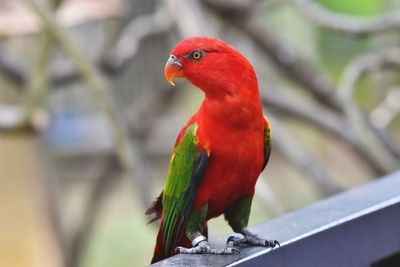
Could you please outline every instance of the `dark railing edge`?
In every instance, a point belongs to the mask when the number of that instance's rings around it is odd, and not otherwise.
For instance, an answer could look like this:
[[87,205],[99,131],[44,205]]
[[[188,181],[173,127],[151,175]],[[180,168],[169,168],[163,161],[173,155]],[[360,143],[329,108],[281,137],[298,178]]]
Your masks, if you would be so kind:
[[[180,266],[184,265],[203,266],[241,266],[251,262],[266,260],[270,263],[273,259],[275,266],[291,266],[284,265],[285,257],[290,259],[290,252],[308,240],[313,240],[318,243],[326,240],[321,238],[327,235],[339,232],[357,225],[357,230],[348,232],[343,238],[350,244],[363,247],[356,241],[363,238],[380,239],[367,231],[361,237],[359,233],[364,228],[363,223],[373,230],[387,229],[382,235],[388,235],[389,240],[391,232],[395,233],[396,229],[390,229],[391,225],[387,220],[397,220],[396,213],[392,214],[392,208],[399,209],[398,213],[400,218],[400,172],[397,172],[362,186],[344,192],[312,204],[306,207],[286,214],[266,222],[251,227],[251,229],[261,236],[276,239],[281,242],[281,247],[273,250],[258,247],[240,248],[241,254],[230,256],[202,255],[177,255],[151,266]],[[387,245],[379,245],[371,255],[371,251],[365,252],[370,255],[369,259],[360,258],[360,262],[376,260],[395,250],[399,250],[400,238],[400,229],[398,235],[399,240],[393,240]],[[218,239],[215,243],[218,247],[223,246],[226,239]],[[307,250],[303,250],[301,255],[305,254],[302,259],[306,261]],[[342,258],[346,256],[353,261],[352,256],[343,252]],[[334,242],[326,244],[327,249],[334,246]],[[316,244],[310,245],[318,250],[323,250]],[[338,237],[334,236],[330,237],[334,239]],[[298,262],[296,266],[301,266]],[[347,248],[351,250],[355,248]]]

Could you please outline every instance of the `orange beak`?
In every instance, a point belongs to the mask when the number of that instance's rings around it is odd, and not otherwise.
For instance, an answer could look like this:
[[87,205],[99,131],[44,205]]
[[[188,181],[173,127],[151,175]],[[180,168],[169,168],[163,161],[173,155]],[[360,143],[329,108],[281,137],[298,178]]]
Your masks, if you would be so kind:
[[172,55],[171,55],[168,60],[165,66],[164,72],[166,80],[172,85],[175,86],[173,82],[173,80],[176,76],[176,78],[184,77],[182,69],[182,65],[181,63],[176,56]]

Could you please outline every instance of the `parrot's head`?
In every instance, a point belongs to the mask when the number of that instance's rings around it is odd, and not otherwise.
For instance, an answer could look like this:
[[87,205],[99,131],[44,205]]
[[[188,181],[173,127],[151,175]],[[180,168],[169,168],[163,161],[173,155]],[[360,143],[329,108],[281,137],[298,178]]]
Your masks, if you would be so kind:
[[239,90],[246,90],[242,88],[257,88],[257,81],[255,73],[250,63],[234,48],[230,45],[216,38],[200,37],[192,37],[179,42],[172,50],[164,71],[166,79],[170,84],[174,85],[173,78],[187,78],[190,82],[204,91],[206,95],[215,96],[220,96],[234,93]]

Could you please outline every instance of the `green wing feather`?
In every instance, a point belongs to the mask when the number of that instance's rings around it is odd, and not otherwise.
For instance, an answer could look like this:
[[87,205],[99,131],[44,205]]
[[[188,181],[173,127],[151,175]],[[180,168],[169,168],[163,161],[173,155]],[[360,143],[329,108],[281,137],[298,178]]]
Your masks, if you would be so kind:
[[172,255],[176,245],[180,238],[183,232],[191,211],[192,205],[206,168],[208,157],[207,152],[201,150],[197,147],[198,141],[196,134],[197,125],[193,124],[186,128],[186,132],[180,142],[176,145],[175,150],[170,163],[166,185],[163,195],[162,201],[164,210],[162,225],[162,234],[167,255]]
[[268,162],[270,157],[271,151],[271,142],[272,138],[270,126],[269,122],[266,116],[264,116],[265,122],[266,122],[264,132],[264,160],[262,169],[263,171]]

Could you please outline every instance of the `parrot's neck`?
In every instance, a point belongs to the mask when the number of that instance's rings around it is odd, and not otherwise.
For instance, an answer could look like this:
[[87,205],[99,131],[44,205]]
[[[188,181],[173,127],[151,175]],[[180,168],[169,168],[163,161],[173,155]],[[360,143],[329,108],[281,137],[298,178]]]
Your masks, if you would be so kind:
[[224,125],[229,128],[237,129],[246,128],[250,129],[255,127],[258,128],[263,124],[263,116],[262,107],[258,91],[258,89],[250,93],[246,90],[242,90],[243,94],[231,94],[216,98],[207,96],[204,99],[199,110],[201,117],[214,124]]

